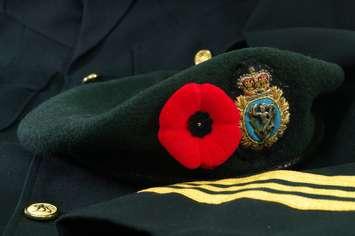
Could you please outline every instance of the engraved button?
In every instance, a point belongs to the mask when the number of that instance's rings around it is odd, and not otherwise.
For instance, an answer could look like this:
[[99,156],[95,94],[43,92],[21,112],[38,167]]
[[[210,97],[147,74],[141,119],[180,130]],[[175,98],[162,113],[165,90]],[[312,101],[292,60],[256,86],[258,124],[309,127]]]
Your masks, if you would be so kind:
[[98,74],[94,73],[92,73],[88,75],[82,79],[82,83],[87,83],[96,81],[99,77]]
[[38,220],[43,221],[48,220],[52,220],[56,218],[58,214],[58,210],[57,207],[51,204],[47,203],[35,203],[30,205],[24,209],[24,212],[26,216],[27,217],[34,220]]
[[201,49],[203,50],[199,50],[195,55],[194,60],[195,65],[199,64],[212,58],[212,54],[210,50],[206,49]]

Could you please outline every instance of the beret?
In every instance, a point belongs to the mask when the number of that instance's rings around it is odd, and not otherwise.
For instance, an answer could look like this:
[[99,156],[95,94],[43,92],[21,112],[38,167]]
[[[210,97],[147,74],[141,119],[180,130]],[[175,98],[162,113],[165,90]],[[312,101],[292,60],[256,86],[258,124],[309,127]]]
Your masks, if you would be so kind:
[[[205,178],[231,177],[273,169],[289,167],[311,156],[322,138],[321,119],[312,109],[313,102],[319,95],[333,91],[342,83],[344,77],[342,69],[337,65],[296,53],[272,48],[247,48],[218,55],[210,60],[179,72],[169,71],[160,71],[108,81],[91,83],[76,87],[51,98],[28,114],[19,125],[18,136],[21,143],[28,149],[38,154],[53,154],[57,157],[77,161],[85,165],[103,170],[118,177],[165,183]],[[265,91],[274,95],[270,98]],[[329,104],[329,110],[335,104]],[[208,140],[202,137],[213,137]]]

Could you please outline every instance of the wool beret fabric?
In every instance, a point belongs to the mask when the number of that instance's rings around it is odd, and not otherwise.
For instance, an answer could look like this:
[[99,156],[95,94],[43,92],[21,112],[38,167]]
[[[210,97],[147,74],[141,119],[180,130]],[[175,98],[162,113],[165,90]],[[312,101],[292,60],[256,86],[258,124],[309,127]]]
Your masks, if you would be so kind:
[[[25,117],[18,128],[18,136],[21,143],[28,149],[38,154],[53,153],[61,157],[74,159],[92,166],[100,166],[108,172],[131,175],[162,182],[170,182],[201,178],[210,178],[236,176],[266,170],[291,166],[309,155],[321,137],[321,133],[318,129],[319,125],[312,110],[312,104],[319,95],[333,91],[342,83],[344,75],[342,70],[338,65],[315,59],[297,53],[271,48],[248,48],[219,55],[210,60],[179,72],[162,71],[123,78],[106,82],[99,82],[81,85],[48,100]],[[220,88],[233,99],[242,94],[241,90],[237,88],[238,73],[248,61],[267,66],[272,72],[272,84],[282,89],[289,104],[290,120],[287,129],[284,134],[270,149],[259,151],[239,147],[227,162],[213,170],[189,170],[184,168],[173,159],[158,141],[159,115],[162,108],[172,94],[187,83],[210,83]],[[329,104],[329,109],[336,104]]]

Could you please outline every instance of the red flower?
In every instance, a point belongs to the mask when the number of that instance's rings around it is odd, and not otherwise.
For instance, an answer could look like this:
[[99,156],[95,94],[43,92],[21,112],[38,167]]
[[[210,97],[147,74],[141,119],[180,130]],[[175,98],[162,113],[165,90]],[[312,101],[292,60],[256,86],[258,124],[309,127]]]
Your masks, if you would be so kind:
[[211,84],[203,84],[189,83],[177,90],[168,100],[162,109],[160,114],[159,121],[160,125],[158,135],[159,141],[166,149],[172,157],[185,167],[191,169],[200,168],[211,169],[220,165],[226,161],[233,154],[240,142],[242,134],[240,128],[240,113],[233,101],[223,90]]

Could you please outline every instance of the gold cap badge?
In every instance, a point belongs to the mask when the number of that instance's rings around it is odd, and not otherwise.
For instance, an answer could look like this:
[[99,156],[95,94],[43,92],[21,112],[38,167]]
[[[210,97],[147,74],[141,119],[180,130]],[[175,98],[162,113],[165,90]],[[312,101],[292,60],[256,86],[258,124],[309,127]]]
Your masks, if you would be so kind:
[[238,96],[236,99],[236,104],[241,112],[241,127],[243,131],[243,136],[241,141],[241,145],[247,148],[251,148],[255,150],[260,150],[271,146],[282,136],[287,128],[290,116],[289,111],[289,105],[287,101],[283,96],[283,91],[276,86],[271,86],[272,75],[268,70],[264,69],[257,70],[253,67],[249,67],[249,72],[240,76],[237,83],[238,88],[242,90],[244,95]]

